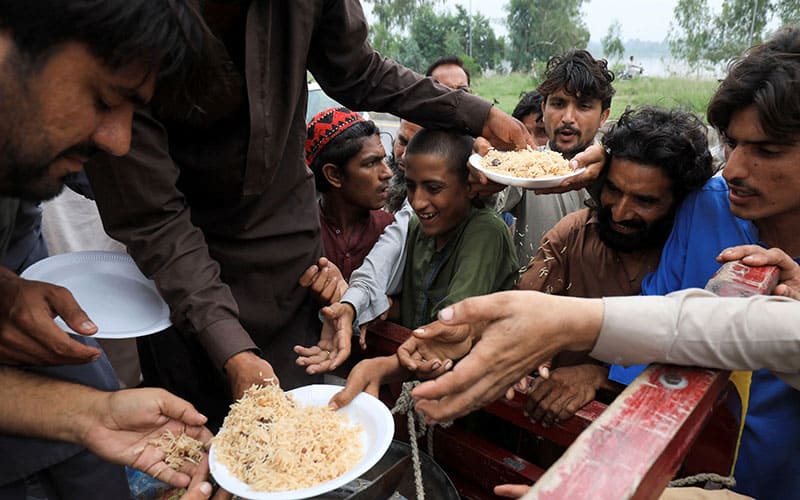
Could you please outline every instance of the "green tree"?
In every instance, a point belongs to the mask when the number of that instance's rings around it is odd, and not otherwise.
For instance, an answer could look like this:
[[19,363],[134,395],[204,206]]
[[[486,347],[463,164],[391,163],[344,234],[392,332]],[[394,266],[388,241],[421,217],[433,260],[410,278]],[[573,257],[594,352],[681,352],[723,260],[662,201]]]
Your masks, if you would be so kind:
[[621,37],[621,23],[616,19],[609,25],[607,34],[603,37],[601,41],[603,53],[606,58],[619,60],[623,57],[625,50]]
[[796,24],[800,24],[800,5],[798,5],[798,0],[778,0],[775,5],[775,11],[781,24],[781,25]]
[[[710,14],[706,0],[679,0],[674,10],[674,18],[668,37],[671,53],[678,59],[684,60],[693,68],[707,67],[723,64],[742,53],[751,46],[763,40],[765,30],[774,10],[790,18],[797,10],[797,0],[780,0],[776,2],[768,0],[724,0],[721,12],[715,15]],[[789,2],[794,7],[786,7]]]
[[515,70],[529,70],[533,61],[544,60],[573,48],[585,48],[589,38],[589,32],[582,20],[580,8],[585,0],[511,0],[506,7],[507,15],[507,25],[510,36],[507,56]]

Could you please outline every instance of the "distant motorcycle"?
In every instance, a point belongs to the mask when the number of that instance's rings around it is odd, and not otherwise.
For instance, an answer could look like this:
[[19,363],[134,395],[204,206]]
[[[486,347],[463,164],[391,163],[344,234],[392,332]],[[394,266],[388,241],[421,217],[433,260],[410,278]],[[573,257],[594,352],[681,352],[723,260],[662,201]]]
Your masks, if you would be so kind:
[[628,64],[625,69],[620,75],[620,80],[631,80],[643,74],[644,70],[643,66],[639,65],[632,64]]

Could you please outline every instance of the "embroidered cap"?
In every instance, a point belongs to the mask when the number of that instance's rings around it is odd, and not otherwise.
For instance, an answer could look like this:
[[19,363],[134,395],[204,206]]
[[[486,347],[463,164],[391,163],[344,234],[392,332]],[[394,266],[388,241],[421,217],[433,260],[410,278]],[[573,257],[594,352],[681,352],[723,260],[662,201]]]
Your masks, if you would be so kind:
[[361,115],[344,107],[337,107],[324,110],[315,115],[307,126],[307,135],[305,143],[305,153],[307,166],[310,166],[319,153],[329,142],[356,123],[366,121]]

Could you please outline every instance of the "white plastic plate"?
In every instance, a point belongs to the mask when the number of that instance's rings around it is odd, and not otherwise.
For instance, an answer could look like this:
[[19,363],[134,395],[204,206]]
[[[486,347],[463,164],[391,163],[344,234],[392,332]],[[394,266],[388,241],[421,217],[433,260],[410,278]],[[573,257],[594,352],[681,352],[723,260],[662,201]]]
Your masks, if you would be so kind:
[[[25,279],[48,282],[67,288],[98,328],[95,338],[116,339],[137,337],[159,332],[170,326],[169,308],[159,294],[154,283],[143,275],[128,254],[120,252],[98,251],[84,251],[56,255],[42,260],[27,268],[21,275]],[[63,330],[74,333],[61,318],[57,316],[56,321]]]
[[555,187],[559,186],[563,180],[579,175],[586,169],[582,168],[577,169],[571,174],[563,176],[558,176],[534,178],[524,178],[505,175],[484,168],[481,164],[481,156],[477,154],[472,154],[469,159],[469,163],[483,174],[489,179],[497,183],[512,186],[520,187],[528,189],[539,189]]
[[[394,421],[389,410],[381,401],[366,393],[361,393],[348,405],[338,411],[348,417],[351,423],[360,424],[363,430],[361,436],[363,448],[365,452],[364,457],[351,469],[339,477],[308,488],[276,492],[254,491],[245,483],[234,476],[223,464],[216,461],[213,444],[209,453],[209,464],[211,473],[221,487],[239,497],[251,500],[292,500],[308,498],[329,492],[354,480],[366,472],[381,459],[391,443],[394,432]],[[342,390],[343,386],[317,384],[298,388],[290,391],[297,403],[307,406],[326,406],[333,395]]]

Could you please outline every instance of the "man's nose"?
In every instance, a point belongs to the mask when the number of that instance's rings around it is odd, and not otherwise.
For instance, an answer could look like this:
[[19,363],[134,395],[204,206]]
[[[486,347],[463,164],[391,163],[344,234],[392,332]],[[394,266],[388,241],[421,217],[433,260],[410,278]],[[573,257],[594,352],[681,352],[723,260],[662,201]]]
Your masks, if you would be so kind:
[[622,196],[617,201],[612,208],[612,216],[614,221],[617,222],[635,219],[636,218],[636,214],[633,208],[632,200],[627,196]]
[[124,156],[129,152],[130,148],[134,108],[133,105],[127,103],[115,107],[105,113],[92,135],[91,139],[96,146],[114,156]]
[[576,110],[574,105],[567,105],[564,109],[562,116],[562,122],[567,123],[574,123],[575,119]]
[[386,160],[383,160],[381,169],[379,173],[379,180],[387,180],[392,178],[394,174]]
[[747,177],[748,173],[748,169],[746,167],[745,154],[737,147],[729,150],[726,156],[726,162],[722,174],[723,178],[729,181],[733,179],[739,179]]

